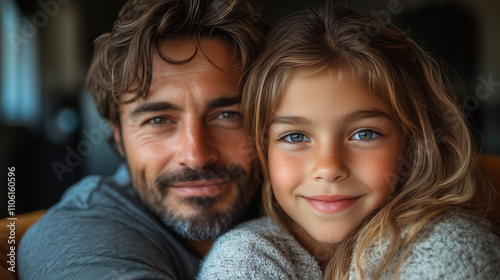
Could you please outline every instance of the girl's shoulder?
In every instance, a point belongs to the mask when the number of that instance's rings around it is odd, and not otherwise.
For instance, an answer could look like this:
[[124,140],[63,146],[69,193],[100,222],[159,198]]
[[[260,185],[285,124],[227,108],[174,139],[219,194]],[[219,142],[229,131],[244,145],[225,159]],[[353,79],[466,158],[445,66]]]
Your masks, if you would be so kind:
[[468,279],[492,279],[500,274],[500,238],[491,231],[491,225],[486,219],[468,214],[455,212],[447,215],[429,224],[424,230],[424,234],[417,239],[410,252],[401,267],[401,277],[413,275],[429,275],[429,278]]
[[[428,224],[424,230],[424,234],[418,239],[415,248],[423,247],[428,248],[432,246],[436,250],[442,250],[445,252],[451,250],[469,251],[471,253],[476,252],[480,252],[487,247],[493,250],[500,250],[500,238],[493,233],[492,226],[489,221],[481,217],[469,214],[458,212],[453,212],[442,217]],[[488,249],[485,253],[491,252]]]
[[253,219],[242,223],[238,225],[232,230],[225,234],[229,236],[233,235],[244,234],[253,234],[261,236],[271,236],[278,235],[284,238],[284,239],[293,238],[291,234],[286,230],[282,228],[276,224],[267,216],[262,217]]
[[321,278],[321,270],[314,259],[294,238],[289,232],[275,224],[267,216],[245,222],[218,238],[205,258],[198,279],[205,279],[317,279]]
[[[236,249],[244,251],[247,250],[264,250],[274,248],[285,250],[290,247],[293,248],[298,247],[302,248],[290,233],[285,229],[275,224],[268,216],[265,216],[244,222],[234,228],[217,239],[213,246],[211,251],[220,246],[227,247],[226,244],[237,244]],[[233,251],[235,248],[231,248]]]

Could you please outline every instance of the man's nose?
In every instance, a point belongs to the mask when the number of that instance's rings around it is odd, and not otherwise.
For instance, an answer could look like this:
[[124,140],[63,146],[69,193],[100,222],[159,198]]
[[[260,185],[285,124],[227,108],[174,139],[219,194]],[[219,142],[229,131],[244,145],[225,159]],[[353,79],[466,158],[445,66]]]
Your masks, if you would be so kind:
[[179,164],[194,170],[200,170],[204,167],[217,161],[219,156],[214,137],[213,132],[202,123],[204,122],[197,120],[191,120],[185,122],[181,128],[179,142],[178,160]]

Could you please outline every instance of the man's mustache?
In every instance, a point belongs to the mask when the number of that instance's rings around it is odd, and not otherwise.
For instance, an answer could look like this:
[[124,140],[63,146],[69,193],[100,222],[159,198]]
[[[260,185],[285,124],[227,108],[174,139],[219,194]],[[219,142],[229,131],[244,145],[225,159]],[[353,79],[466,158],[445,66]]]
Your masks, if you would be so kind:
[[223,168],[215,166],[208,166],[200,170],[194,170],[190,168],[185,168],[178,172],[174,173],[160,173],[155,181],[156,186],[159,190],[163,192],[170,186],[177,183],[182,183],[194,181],[209,180],[219,180],[223,182],[227,182],[243,178],[246,173],[242,167],[237,165],[230,165],[229,167]]

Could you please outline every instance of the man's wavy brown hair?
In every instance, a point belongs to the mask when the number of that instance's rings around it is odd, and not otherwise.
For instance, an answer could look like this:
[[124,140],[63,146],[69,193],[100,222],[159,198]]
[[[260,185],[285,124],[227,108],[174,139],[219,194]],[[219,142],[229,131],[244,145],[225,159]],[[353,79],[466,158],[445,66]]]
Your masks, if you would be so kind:
[[95,40],[95,51],[85,84],[92,94],[98,110],[103,118],[112,122],[119,122],[118,107],[122,94],[133,93],[132,98],[128,98],[123,102],[130,103],[138,99],[147,97],[152,75],[152,63],[153,51],[157,51],[160,56],[166,63],[179,64],[187,63],[192,60],[198,51],[204,52],[198,47],[190,58],[180,61],[169,60],[168,53],[161,52],[159,47],[164,39],[184,39],[193,40],[198,43],[200,38],[219,38],[228,43],[239,57],[244,72],[256,58],[259,52],[267,30],[267,26],[258,9],[246,0],[130,0],[123,6],[111,31],[102,35]]

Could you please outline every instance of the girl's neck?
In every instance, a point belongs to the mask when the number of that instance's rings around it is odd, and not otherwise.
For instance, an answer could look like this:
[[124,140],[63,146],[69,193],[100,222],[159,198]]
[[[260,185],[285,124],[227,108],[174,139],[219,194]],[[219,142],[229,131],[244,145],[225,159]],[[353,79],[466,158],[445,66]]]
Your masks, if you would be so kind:
[[306,231],[298,224],[288,217],[284,220],[286,226],[290,232],[295,238],[315,259],[319,264],[322,269],[325,267],[334,251],[336,246],[331,244],[322,243],[315,239]]

